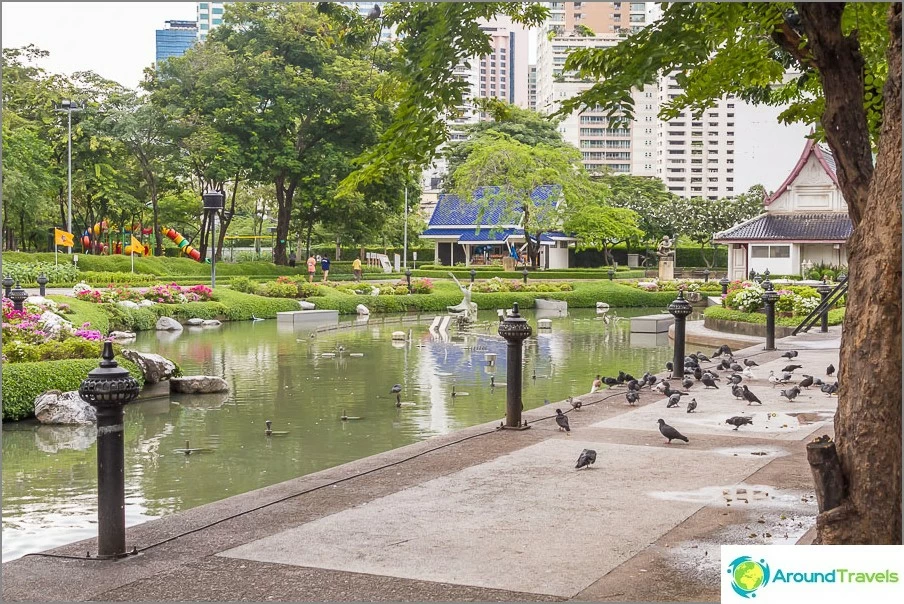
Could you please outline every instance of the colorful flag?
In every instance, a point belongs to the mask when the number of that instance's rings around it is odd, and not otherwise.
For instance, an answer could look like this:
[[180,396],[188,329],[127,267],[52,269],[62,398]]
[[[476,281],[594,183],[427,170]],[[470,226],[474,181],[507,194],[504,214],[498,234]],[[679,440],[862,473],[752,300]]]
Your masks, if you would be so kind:
[[131,235],[131,240],[130,242],[132,253],[141,255],[144,249],[143,245],[138,239]]
[[75,243],[73,234],[67,232],[60,229],[54,228],[55,244],[57,245],[67,247],[74,247]]

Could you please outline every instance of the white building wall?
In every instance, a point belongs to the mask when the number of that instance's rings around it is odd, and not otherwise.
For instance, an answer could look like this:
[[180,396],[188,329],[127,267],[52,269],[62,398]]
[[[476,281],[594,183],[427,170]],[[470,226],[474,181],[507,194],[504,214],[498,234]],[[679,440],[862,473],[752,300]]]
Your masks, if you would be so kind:
[[847,212],[848,208],[840,190],[824,169],[814,154],[810,154],[806,163],[791,185],[776,199],[766,207],[768,212]]

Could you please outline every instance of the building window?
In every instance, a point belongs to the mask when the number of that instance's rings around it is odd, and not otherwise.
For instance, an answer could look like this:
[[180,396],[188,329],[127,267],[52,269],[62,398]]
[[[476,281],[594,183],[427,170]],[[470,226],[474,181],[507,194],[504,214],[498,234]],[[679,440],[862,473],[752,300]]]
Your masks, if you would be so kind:
[[209,9],[208,8],[208,3],[199,3],[199,6],[201,10]]
[[790,246],[786,245],[751,245],[751,258],[790,258]]
[[200,25],[200,29],[203,30],[207,30],[209,29],[209,25],[206,23],[201,23]]
[[217,15],[222,15],[225,9],[221,8],[215,7],[211,9],[212,14]]
[[222,24],[223,20],[218,18],[216,18],[212,20],[212,24],[214,25],[218,25]]

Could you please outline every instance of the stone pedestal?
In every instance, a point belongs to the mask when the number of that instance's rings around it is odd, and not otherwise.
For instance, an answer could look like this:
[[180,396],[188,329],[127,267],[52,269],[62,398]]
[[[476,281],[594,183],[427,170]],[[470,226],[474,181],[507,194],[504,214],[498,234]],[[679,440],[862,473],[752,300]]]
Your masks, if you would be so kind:
[[660,281],[668,280],[666,281],[674,280],[674,260],[670,259],[661,259],[659,262],[659,272],[658,277]]

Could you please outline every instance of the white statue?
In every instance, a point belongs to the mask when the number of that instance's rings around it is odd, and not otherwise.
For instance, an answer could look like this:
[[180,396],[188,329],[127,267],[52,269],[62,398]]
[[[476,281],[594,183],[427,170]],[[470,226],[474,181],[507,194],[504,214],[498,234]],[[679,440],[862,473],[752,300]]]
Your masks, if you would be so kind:
[[458,315],[466,321],[471,322],[476,321],[478,308],[476,304],[471,301],[471,288],[473,284],[470,284],[466,289],[450,271],[449,275],[453,279],[460,289],[464,297],[462,301],[457,305],[447,307],[447,310],[452,314]]

